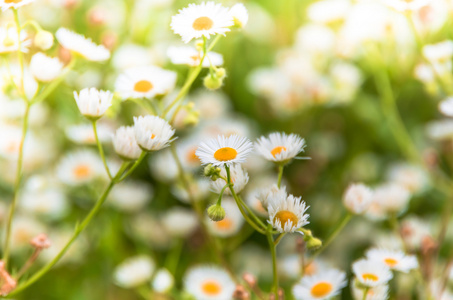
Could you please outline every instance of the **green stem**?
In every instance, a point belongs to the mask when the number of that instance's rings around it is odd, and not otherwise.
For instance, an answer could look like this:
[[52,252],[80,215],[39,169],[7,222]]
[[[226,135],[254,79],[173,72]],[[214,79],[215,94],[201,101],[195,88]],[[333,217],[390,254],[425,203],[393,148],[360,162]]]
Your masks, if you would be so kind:
[[135,162],[132,166],[118,181],[119,182],[121,182],[131,174],[140,164],[146,156],[147,152],[145,151],[143,151],[140,156]]
[[366,287],[364,290],[364,291],[363,295],[362,300],[366,300],[368,294],[369,288],[370,287]]
[[275,296],[275,299],[279,299],[278,294],[279,287],[278,272],[277,262],[276,251],[276,246],[273,239],[271,231],[272,227],[269,225],[267,229],[266,235],[268,240],[269,246],[271,252],[272,258],[273,278],[273,285],[272,289]]
[[21,92],[24,98],[28,101],[28,99],[25,92],[24,83],[24,61],[23,54],[21,50],[22,45],[21,40],[20,33],[21,35],[21,28],[18,11],[17,9],[13,9],[14,19],[16,24],[17,34],[18,42],[17,40],[18,46],[18,51],[17,51],[20,68],[21,73],[20,84]]
[[287,233],[283,233],[279,234],[277,238],[276,238],[274,242],[275,246],[277,246],[281,240],[286,234]]
[[101,157],[106,171],[110,180],[112,180],[112,176],[107,163],[104,151],[102,145],[99,140],[97,130],[97,126],[96,121],[92,121],[93,132],[94,132],[96,143]]
[[77,238],[85,229],[90,223],[94,217],[99,211],[113,187],[117,184],[119,179],[121,175],[127,167],[128,163],[123,163],[120,169],[114,178],[110,182],[105,190],[89,213],[81,223],[77,224],[74,232],[70,240],[66,244],[60,252],[55,256],[53,260],[43,267],[26,281],[21,284],[13,291],[7,296],[9,298],[16,295],[37,281],[51,269],[63,256],[72,244]]
[[19,191],[22,178],[23,159],[24,153],[24,145],[28,129],[29,117],[30,110],[31,104],[27,102],[23,121],[21,142],[20,142],[16,173],[13,199],[11,203],[8,216],[6,230],[6,235],[4,248],[3,259],[5,265],[5,269],[7,269],[7,265],[9,260],[12,223],[19,194]]
[[279,164],[278,170],[279,169],[278,173],[278,177],[277,186],[279,188],[281,187],[281,183],[283,174],[284,166],[283,164]]

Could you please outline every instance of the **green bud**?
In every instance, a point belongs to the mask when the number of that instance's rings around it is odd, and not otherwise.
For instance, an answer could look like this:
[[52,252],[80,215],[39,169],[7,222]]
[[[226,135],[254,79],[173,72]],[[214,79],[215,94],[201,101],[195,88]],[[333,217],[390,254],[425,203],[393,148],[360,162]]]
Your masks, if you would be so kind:
[[221,79],[225,78],[226,74],[226,70],[223,68],[217,68],[215,72],[216,77]]
[[224,209],[221,205],[217,204],[214,204],[210,206],[207,211],[209,218],[213,221],[217,222],[222,220],[225,218],[225,214],[226,214]]
[[204,176],[209,177],[214,181],[218,179],[220,175],[221,169],[218,167],[214,166],[211,164],[210,164],[206,166],[204,170]]
[[211,74],[210,74],[206,76],[203,81],[205,87],[210,90],[214,90],[218,89],[222,86],[223,82],[222,78],[219,78],[214,75],[215,76],[211,76]]
[[310,236],[307,235],[304,239],[306,243],[307,248],[311,250],[315,250],[321,247],[322,246],[322,242],[321,240],[310,235]]

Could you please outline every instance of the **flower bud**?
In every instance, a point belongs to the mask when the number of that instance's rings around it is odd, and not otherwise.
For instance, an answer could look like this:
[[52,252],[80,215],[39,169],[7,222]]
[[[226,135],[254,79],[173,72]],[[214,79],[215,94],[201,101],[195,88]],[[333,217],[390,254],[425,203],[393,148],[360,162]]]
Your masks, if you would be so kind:
[[218,204],[214,204],[209,207],[207,211],[208,215],[211,220],[216,222],[220,221],[224,219],[226,214],[224,208],[220,205]]
[[206,166],[204,170],[204,176],[209,177],[214,181],[218,179],[220,176],[221,169],[218,167],[214,166],[211,164],[210,164]]
[[205,87],[210,90],[214,90],[218,89],[222,86],[223,82],[222,78],[217,77],[210,74],[206,76],[203,81]]
[[322,245],[322,241],[319,239],[312,236],[308,236],[306,237],[308,238],[304,239],[306,243],[307,248],[311,250],[315,250],[321,247]]
[[220,78],[221,79],[225,78],[226,74],[226,70],[223,68],[217,68],[215,72],[216,77]]
[[47,50],[51,48],[53,46],[54,42],[54,36],[50,32],[43,30],[39,30],[34,39],[34,43],[36,47],[40,48],[42,50]]

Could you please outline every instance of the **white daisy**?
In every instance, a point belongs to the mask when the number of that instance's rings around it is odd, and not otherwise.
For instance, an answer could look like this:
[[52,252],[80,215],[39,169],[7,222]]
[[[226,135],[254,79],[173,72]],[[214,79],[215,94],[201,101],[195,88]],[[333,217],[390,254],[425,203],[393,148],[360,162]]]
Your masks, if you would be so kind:
[[449,117],[453,117],[453,97],[449,97],[439,103],[439,111],[445,115]]
[[82,115],[91,119],[97,119],[103,116],[106,111],[112,104],[113,93],[106,91],[100,91],[94,88],[85,88],[78,94],[74,90],[74,97],[76,101],[78,107]]
[[391,214],[399,213],[406,208],[409,202],[411,197],[411,193],[404,187],[398,184],[394,183],[386,183],[376,188],[373,195],[373,203],[379,206],[384,213]]
[[173,141],[172,136],[174,135],[175,131],[168,123],[167,121],[156,116],[141,116],[137,117],[134,117],[134,126],[135,136],[137,143],[143,150],[150,151],[156,151],[164,148],[170,145],[168,144]]
[[121,157],[128,160],[135,160],[139,158],[142,152],[141,148],[138,145],[136,140],[134,127],[130,126],[121,126],[112,137],[113,145],[116,153]]
[[63,68],[63,64],[57,57],[53,58],[49,57],[42,53],[36,53],[32,58],[30,62],[30,71],[35,78],[40,81],[45,82],[49,82],[57,78],[61,73]]
[[80,151],[69,153],[62,159],[57,168],[57,175],[60,180],[65,183],[71,185],[78,185],[87,183],[104,174],[104,168],[102,162],[98,156],[93,152],[86,150],[78,150]]
[[[188,46],[184,46],[178,47],[173,46],[168,48],[167,55],[173,64],[180,65],[187,65],[192,67],[196,67],[200,64],[203,53],[198,51],[195,47]],[[214,52],[208,52],[202,64],[203,68],[208,68],[212,65],[217,67],[223,65],[224,62],[223,57],[221,54]]]
[[255,144],[255,149],[266,159],[270,161],[281,163],[286,163],[295,157],[304,150],[305,146],[305,140],[297,135],[293,134],[288,135],[284,133],[279,133],[272,133],[267,137],[261,136]]
[[370,287],[374,287],[385,284],[392,279],[393,276],[388,266],[381,262],[374,261],[362,259],[355,262],[352,267],[354,273],[359,282],[365,286]]
[[[17,28],[13,27],[0,27],[0,53],[16,52],[19,48]],[[21,31],[20,34],[21,48],[21,52],[27,53],[29,49],[28,49],[31,45],[31,40],[27,38],[29,37],[25,31]]]
[[372,203],[373,199],[373,194],[372,190],[363,184],[351,184],[347,189],[343,197],[343,202],[347,209],[351,212],[355,214],[360,214],[367,210]]
[[269,218],[268,222],[276,229],[281,233],[286,232],[294,232],[298,229],[309,223],[308,220],[309,215],[305,213],[308,208],[305,202],[301,200],[301,197],[295,197],[292,195],[288,195],[281,193],[276,193],[269,198],[268,210],[269,214]]
[[177,207],[179,208],[174,208],[168,211],[164,214],[162,219],[162,223],[168,232],[174,237],[182,238],[187,237],[195,231],[199,224],[198,218],[196,214],[191,210]]
[[[92,125],[90,124],[81,124],[77,125],[73,125],[68,127],[65,131],[66,135],[68,139],[75,143],[80,144],[86,144],[91,145],[96,144],[96,141]],[[102,143],[109,142],[111,135],[111,131],[109,127],[102,123],[97,123],[97,130],[99,141]]]
[[203,36],[209,39],[211,35],[220,34],[226,35],[224,34],[231,30],[228,28],[234,25],[233,17],[230,13],[229,9],[225,8],[221,4],[210,1],[208,2],[204,2],[198,5],[196,4],[191,4],[186,8],[179,10],[178,14],[172,17],[171,27],[174,32],[182,37],[183,42],[187,43],[196,38],[200,38]]
[[248,12],[245,6],[241,3],[237,3],[237,4],[230,8],[230,14],[232,15],[235,25],[239,27],[240,28],[244,28],[246,25],[248,21],[249,17]]
[[138,181],[124,181],[114,186],[114,187],[109,195],[109,203],[116,208],[124,212],[138,212],[145,207],[148,202],[150,202],[153,197],[153,188],[148,184],[144,182]]
[[392,166],[388,173],[388,179],[390,182],[394,182],[404,187],[412,193],[417,193],[423,190],[428,186],[429,180],[427,175],[425,171],[420,167],[416,165],[412,165],[404,163],[400,163]]
[[153,260],[149,257],[145,256],[138,256],[136,257],[129,258],[118,266],[116,268],[114,275],[115,281],[117,285],[126,288],[131,288],[139,286],[145,283],[150,280],[155,269],[155,264]]
[[[388,285],[380,285],[369,289],[367,293],[366,300],[387,300],[388,298],[389,289]],[[352,290],[354,297],[354,299],[358,300],[362,300],[363,299],[364,289],[360,288],[356,285],[352,285]]]
[[306,276],[298,283],[294,286],[292,290],[294,296],[296,300],[316,300],[329,299],[339,294],[341,289],[346,286],[347,282],[346,279],[346,275],[344,272],[334,269],[329,269],[310,276]]
[[186,291],[198,300],[227,300],[232,299],[236,286],[234,282],[230,277],[226,271],[218,267],[210,266],[197,266],[188,271],[184,278],[184,287]]
[[155,66],[141,66],[127,69],[121,74],[118,77],[115,84],[115,89],[120,95],[122,99],[134,99],[145,98],[149,99],[159,95],[163,95],[168,93],[174,89],[176,82],[177,76],[175,72],[162,69]]
[[215,236],[224,237],[228,237],[233,236],[238,233],[244,223],[244,220],[239,209],[233,199],[229,197],[224,197],[222,201],[222,206],[225,211],[225,218],[220,221],[213,221],[209,219],[206,221],[208,226],[209,231]]
[[285,198],[287,194],[285,185],[279,188],[276,184],[274,184],[269,187],[261,189],[256,195],[256,198],[260,201],[263,208],[267,211],[269,204],[269,199],[274,198],[280,198],[278,197]]
[[160,268],[153,277],[152,286],[153,290],[159,293],[165,293],[169,292],[174,285],[174,280],[175,282],[173,275],[167,269],[163,268]]
[[[240,193],[244,188],[249,181],[249,177],[247,172],[243,169],[241,165],[237,164],[238,165],[233,165],[230,169],[231,180],[233,184],[233,188],[236,193]],[[219,194],[226,183],[223,179],[220,178],[214,181],[211,181],[211,186],[213,191]],[[220,171],[221,176],[226,177],[227,176],[225,168],[221,168],[221,173]],[[231,191],[228,187],[224,192],[224,194],[231,195]]]
[[0,3],[0,8],[4,11],[10,8],[17,9],[23,6],[34,2],[36,0],[1,0]]
[[231,166],[232,164],[245,162],[247,156],[253,149],[253,145],[247,138],[234,135],[227,137],[219,135],[217,138],[211,139],[205,142],[202,142],[196,152],[196,154],[199,158],[202,164],[211,164],[215,166]]
[[371,249],[367,251],[366,256],[369,260],[377,261],[381,262],[385,264],[392,270],[400,271],[406,273],[413,269],[418,268],[418,262],[416,257],[412,255],[406,255],[402,250],[395,250],[379,249]]
[[68,29],[64,28],[60,28],[56,33],[56,37],[60,44],[65,48],[80,55],[85,58],[91,61],[104,61],[110,58],[110,54],[109,50],[102,45],[96,45],[92,40],[87,38]]

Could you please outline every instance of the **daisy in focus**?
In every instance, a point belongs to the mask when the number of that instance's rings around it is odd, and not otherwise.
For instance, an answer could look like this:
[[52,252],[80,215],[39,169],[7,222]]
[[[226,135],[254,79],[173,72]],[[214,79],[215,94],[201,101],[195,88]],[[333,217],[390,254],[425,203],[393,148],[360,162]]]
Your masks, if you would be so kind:
[[382,262],[387,265],[390,269],[406,273],[413,269],[418,268],[418,262],[416,257],[412,255],[405,255],[403,251],[398,250],[376,249],[370,249],[366,254],[366,256],[369,260]]
[[122,158],[126,160],[135,160],[139,158],[142,152],[141,148],[138,145],[136,141],[134,127],[130,126],[121,126],[112,137],[113,146],[116,153]]
[[1,0],[0,3],[0,9],[1,7],[2,11],[5,11],[10,8],[17,9],[25,5],[35,2],[35,0]]
[[150,151],[156,151],[168,147],[173,140],[172,138],[175,132],[175,131],[165,120],[160,118],[156,116],[140,116],[138,117],[134,117],[134,126],[135,136],[137,143],[143,150]]
[[198,266],[189,270],[184,279],[184,286],[186,291],[198,300],[221,300],[232,299],[235,288],[235,284],[229,276],[227,272],[220,268],[216,267],[202,266]]
[[268,199],[269,224],[270,224],[281,233],[287,233],[294,232],[298,229],[309,223],[308,220],[309,215],[305,213],[308,208],[305,202],[301,200],[301,197],[294,197],[293,195],[289,195],[281,193],[276,193]]
[[391,280],[393,276],[390,270],[387,265],[381,262],[362,259],[355,262],[352,267],[354,273],[357,279],[363,286],[370,287],[374,287],[386,284],[387,282]]
[[81,90],[78,95],[74,90],[74,97],[81,114],[90,119],[96,120],[103,116],[106,111],[112,104],[113,93],[106,91],[99,91],[94,88],[88,88]]
[[237,163],[241,163],[245,162],[247,157],[253,149],[252,143],[246,138],[235,135],[232,135],[228,137],[220,136],[201,143],[195,154],[199,158],[203,165],[210,164],[217,166],[230,166]]
[[128,69],[117,78],[115,85],[115,89],[120,95],[123,100],[145,98],[150,99],[159,95],[165,95],[174,89],[176,82],[177,76],[175,72],[162,69],[155,66],[143,66],[139,67],[134,67]]
[[346,279],[346,275],[344,272],[334,269],[327,269],[329,270],[322,271],[314,275],[309,276],[305,276],[302,280],[293,287],[293,294],[296,300],[318,300],[329,299],[339,294],[341,289],[346,286],[347,282]]
[[304,151],[305,146],[305,140],[297,135],[293,134],[288,135],[284,133],[279,133],[272,133],[267,137],[262,136],[255,144],[255,148],[259,153],[262,156],[266,159],[273,162],[285,164],[297,156],[300,152]]
[[174,32],[182,37],[183,42],[187,43],[194,39],[204,37],[209,39],[211,35],[221,34],[225,35],[226,32],[230,31],[229,27],[234,26],[234,21],[229,9],[222,6],[221,4],[210,1],[208,2],[204,2],[198,5],[196,4],[189,4],[189,6],[180,10],[178,14],[172,17],[171,27]]
[[97,61],[99,62],[107,60],[110,58],[110,52],[102,45],[96,45],[92,40],[87,38],[68,29],[64,28],[60,28],[56,33],[56,37],[60,44],[65,48],[80,55],[85,58],[91,61]]

